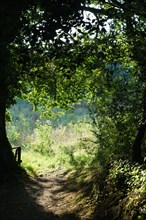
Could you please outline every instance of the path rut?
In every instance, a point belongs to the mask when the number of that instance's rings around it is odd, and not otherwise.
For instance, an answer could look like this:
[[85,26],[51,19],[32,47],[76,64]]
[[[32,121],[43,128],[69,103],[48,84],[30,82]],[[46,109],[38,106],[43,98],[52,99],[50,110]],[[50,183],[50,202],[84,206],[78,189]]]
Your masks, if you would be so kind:
[[0,192],[0,219],[3,220],[18,220],[16,219],[23,220],[84,220],[89,219],[85,215],[81,214],[84,209],[86,209],[82,203],[77,203],[76,201],[77,193],[74,186],[74,190],[68,189],[67,184],[67,178],[64,172],[54,172],[44,175],[40,176],[28,180],[28,179],[19,182],[19,184],[11,184],[11,179],[10,182],[3,186]]

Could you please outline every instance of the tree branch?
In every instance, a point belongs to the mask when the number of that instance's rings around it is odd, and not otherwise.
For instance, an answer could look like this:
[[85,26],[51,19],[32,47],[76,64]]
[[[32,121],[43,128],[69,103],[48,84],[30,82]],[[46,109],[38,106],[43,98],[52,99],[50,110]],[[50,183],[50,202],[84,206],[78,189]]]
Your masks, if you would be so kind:
[[[110,11],[113,9],[116,10],[116,8],[119,9],[123,10],[125,13],[126,11],[131,13],[134,14],[143,16],[145,19],[146,15],[145,14],[140,12],[136,12],[131,6],[130,8],[125,6],[127,6],[127,3],[121,4],[123,3],[121,3],[116,0],[112,0],[109,2],[105,2],[107,1],[102,2],[103,6],[105,4],[107,4],[111,6],[113,7],[109,9],[98,9],[93,7],[87,6],[83,5],[85,6],[81,6],[81,10],[90,12],[94,14],[96,17],[98,14],[102,15],[106,15],[108,16]],[[130,1],[127,2],[130,3]]]
[[103,9],[99,9],[87,6],[81,6],[81,10],[83,11],[87,11],[93,13],[95,16],[99,14],[106,15],[106,11],[108,10]]

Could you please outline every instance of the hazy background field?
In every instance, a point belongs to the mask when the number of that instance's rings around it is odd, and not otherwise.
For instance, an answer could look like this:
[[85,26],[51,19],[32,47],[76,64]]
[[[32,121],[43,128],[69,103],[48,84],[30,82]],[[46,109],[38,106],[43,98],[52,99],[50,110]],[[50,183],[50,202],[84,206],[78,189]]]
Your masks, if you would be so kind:
[[11,142],[12,146],[20,146],[22,149],[22,166],[30,173],[34,174],[40,172],[46,172],[51,169],[70,169],[74,168],[78,169],[82,169],[91,165],[95,158],[96,152],[96,148],[92,141],[93,141],[93,135],[90,122],[89,111],[85,101],[80,104],[81,105],[76,105],[75,110],[72,109],[65,112],[63,116],[52,118],[46,117],[42,119],[40,111],[33,111],[33,106],[26,101],[21,100],[17,99],[17,104],[10,108],[10,113],[11,121],[7,121],[7,130],[10,142]]

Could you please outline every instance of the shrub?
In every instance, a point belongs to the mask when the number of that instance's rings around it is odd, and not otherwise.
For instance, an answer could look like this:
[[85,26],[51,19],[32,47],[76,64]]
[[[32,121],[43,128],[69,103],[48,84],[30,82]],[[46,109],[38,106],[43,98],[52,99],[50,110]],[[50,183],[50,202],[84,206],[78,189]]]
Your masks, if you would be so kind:
[[44,124],[38,121],[37,122],[37,126],[33,133],[33,139],[34,139],[30,146],[30,148],[31,148],[35,151],[40,152],[42,154],[50,156],[53,155],[53,150],[51,146],[52,142],[51,137],[51,126],[49,121],[45,121],[47,122]]

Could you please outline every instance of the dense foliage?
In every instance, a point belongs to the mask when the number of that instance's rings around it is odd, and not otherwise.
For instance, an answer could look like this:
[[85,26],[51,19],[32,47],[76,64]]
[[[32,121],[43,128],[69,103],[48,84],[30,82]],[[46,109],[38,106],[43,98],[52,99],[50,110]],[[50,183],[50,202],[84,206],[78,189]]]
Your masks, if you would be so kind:
[[[46,2],[48,1],[26,1],[20,2],[16,0],[12,2],[8,0],[2,3],[3,4],[0,10],[1,17],[0,26],[2,33],[0,37],[1,46],[0,55],[1,60],[0,65],[0,128],[0,135],[1,139],[0,146],[0,168],[2,172],[16,166],[9,142],[6,134],[5,121],[6,108],[10,106],[10,104],[14,103],[16,96],[21,96],[25,91],[25,95],[33,90],[34,95],[38,92],[44,96],[49,100],[49,94],[54,98],[54,85],[56,89],[56,85],[54,82],[54,75],[52,69],[52,65],[48,64],[48,57],[46,61],[45,53],[49,50],[49,44],[54,42],[58,34],[57,30],[65,33],[80,20],[80,15],[79,10],[80,2],[76,1],[58,1],[56,2],[52,1]],[[47,89],[45,91],[41,91],[42,86]],[[38,102],[34,104],[38,104]]]
[[[21,3],[16,0],[13,3],[8,0],[6,0],[0,10],[1,16],[0,26],[2,31],[0,57],[1,57],[0,70],[0,102],[1,108],[0,112],[1,142],[1,167],[11,167],[13,159],[6,134],[5,123],[5,117],[6,109],[10,104],[14,102],[17,96],[29,99],[36,106],[44,107],[48,110],[50,106],[56,107],[56,106],[68,108],[74,102],[80,99],[87,99],[94,100],[94,104],[97,108],[98,122],[100,128],[98,132],[98,141],[110,154],[122,150],[123,154],[131,155],[132,161],[142,162],[143,158],[142,151],[142,146],[144,140],[146,125],[146,105],[145,99],[146,95],[145,68],[145,1],[120,1],[116,0],[110,1],[78,1],[74,0],[70,1],[48,1],[33,1],[29,0]],[[109,138],[112,129],[113,138]],[[126,73],[121,74],[122,70]],[[10,158],[6,160],[3,158]]]
[[[141,98],[141,87],[138,82],[137,77],[133,77],[131,73],[132,69],[130,70],[123,66],[117,65],[109,65],[107,73],[110,74],[107,78],[103,74],[100,78],[102,81],[97,88],[96,96],[93,97],[92,104],[90,107],[90,115],[92,119],[93,127],[93,131],[95,135],[99,153],[98,156],[98,160],[101,160],[101,163],[108,163],[112,159],[119,158],[124,158],[131,159],[132,155],[132,147],[135,136],[141,115]],[[143,149],[144,151],[144,144]]]
[[[90,107],[94,137],[92,141],[81,142],[75,143],[71,146],[64,142],[56,148],[54,133],[58,131],[55,125],[50,128],[50,121],[38,121],[32,125],[33,135],[27,135],[31,132],[29,126],[30,122],[20,113],[21,125],[16,128],[12,123],[8,129],[9,137],[14,145],[21,144],[28,160],[27,153],[30,149],[31,161],[34,165],[39,157],[36,171],[40,169],[42,161],[47,161],[42,164],[48,168],[62,167],[66,164],[79,170],[96,164],[96,172],[99,165],[98,175],[89,183],[90,191],[93,196],[97,210],[97,216],[101,219],[128,219],[145,219],[145,175],[145,167],[137,163],[144,163],[145,151],[146,109],[146,78],[145,74],[146,68],[146,17],[145,10],[146,0],[63,0],[49,1],[43,0],[31,1],[5,0],[0,6],[0,26],[1,30],[0,41],[0,174],[16,168],[17,166],[7,135],[5,119],[9,116],[6,111],[15,101],[17,97],[29,100],[36,108],[40,107],[45,115],[55,107],[66,108],[72,107],[75,102],[82,100],[87,100]],[[78,134],[79,138],[90,129],[87,125],[85,133],[81,133],[86,124],[77,124],[72,123],[59,128],[63,139],[64,131],[69,135]],[[28,161],[24,159],[24,167],[32,173],[35,173],[35,169],[28,165]],[[48,165],[48,160],[51,156],[55,160]],[[57,163],[60,154],[63,158]],[[38,118],[38,113],[31,118]],[[27,141],[23,136],[26,131]],[[58,114],[58,110],[53,111]]]

